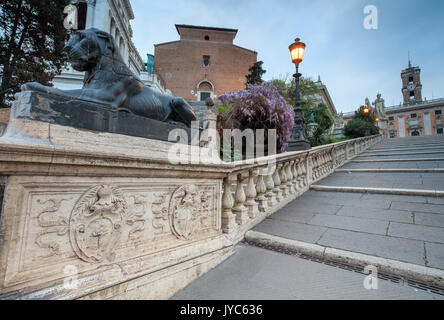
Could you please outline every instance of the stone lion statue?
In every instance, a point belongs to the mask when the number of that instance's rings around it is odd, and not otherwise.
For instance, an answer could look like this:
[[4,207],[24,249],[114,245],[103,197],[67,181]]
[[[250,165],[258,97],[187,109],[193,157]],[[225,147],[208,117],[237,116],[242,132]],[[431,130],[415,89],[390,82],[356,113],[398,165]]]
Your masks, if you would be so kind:
[[183,99],[164,94],[144,85],[140,80],[125,64],[111,35],[95,28],[76,32],[66,44],[65,49],[69,56],[73,68],[78,71],[86,73],[82,90],[62,90],[45,86],[34,82],[23,84],[22,91],[31,90],[44,92],[67,97],[105,104],[114,109],[128,111],[140,116],[174,124],[182,123],[188,127],[192,126],[190,122],[196,120],[195,114],[191,106]]

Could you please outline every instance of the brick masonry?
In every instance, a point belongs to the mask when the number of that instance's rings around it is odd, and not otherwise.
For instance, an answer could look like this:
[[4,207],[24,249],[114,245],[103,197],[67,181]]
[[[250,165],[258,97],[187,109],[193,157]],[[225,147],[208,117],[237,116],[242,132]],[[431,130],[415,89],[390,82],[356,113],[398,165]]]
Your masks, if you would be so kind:
[[[176,26],[181,40],[155,45],[155,60],[154,65],[155,71],[166,82],[166,88],[172,91],[173,95],[182,97],[187,100],[199,100],[199,91],[207,92],[212,88],[212,94],[217,96],[230,91],[236,91],[245,88],[246,76],[250,67],[257,61],[257,52],[232,44],[238,30],[231,29],[211,28],[191,26]],[[210,66],[204,66],[203,56],[210,56]]]

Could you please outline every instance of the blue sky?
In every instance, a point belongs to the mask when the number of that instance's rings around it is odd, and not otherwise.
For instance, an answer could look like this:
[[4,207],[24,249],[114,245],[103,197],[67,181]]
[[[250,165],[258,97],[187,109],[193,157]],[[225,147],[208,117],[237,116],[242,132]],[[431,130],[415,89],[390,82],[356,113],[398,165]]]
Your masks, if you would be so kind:
[[[174,0],[159,1],[131,0],[136,17],[132,24],[134,35],[133,41],[141,54],[154,53],[154,44],[180,39],[173,24],[188,24],[239,29],[235,44],[258,52],[258,60],[262,60],[267,71],[263,78],[267,80],[293,74],[295,69],[289,57],[288,46],[297,36],[307,44],[306,56],[300,67],[300,72],[315,79],[320,75],[322,80],[327,86],[338,111],[351,111],[363,104],[366,97],[373,101],[379,91],[389,107],[402,101],[400,71],[407,67],[409,50],[413,65],[420,65],[424,97],[428,99],[444,97],[444,0],[438,0],[235,0]],[[378,30],[368,30],[363,27],[365,16],[364,9],[367,5],[374,5],[378,10]]]

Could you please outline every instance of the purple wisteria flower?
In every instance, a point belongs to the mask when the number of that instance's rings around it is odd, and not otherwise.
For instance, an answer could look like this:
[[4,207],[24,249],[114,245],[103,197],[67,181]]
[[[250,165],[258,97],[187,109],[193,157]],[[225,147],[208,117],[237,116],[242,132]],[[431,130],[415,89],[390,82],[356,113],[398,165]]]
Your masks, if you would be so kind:
[[248,84],[246,90],[241,90],[237,92],[232,91],[218,97],[219,100],[225,105],[231,105],[229,112],[231,117],[238,125],[242,130],[247,128],[256,129],[276,129],[278,142],[278,147],[283,153],[287,148],[289,139],[290,139],[294,122],[294,112],[292,108],[288,106],[284,98],[279,93],[276,87],[272,84],[268,82],[264,82],[259,85],[254,85]]

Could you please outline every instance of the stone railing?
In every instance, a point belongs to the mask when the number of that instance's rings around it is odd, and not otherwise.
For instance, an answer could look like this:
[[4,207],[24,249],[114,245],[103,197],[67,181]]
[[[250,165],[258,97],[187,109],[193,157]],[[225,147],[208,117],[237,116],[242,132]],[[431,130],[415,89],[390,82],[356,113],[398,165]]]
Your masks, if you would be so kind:
[[254,164],[246,165],[241,162],[233,162],[233,171],[224,178],[222,204],[222,230],[229,235],[233,235],[233,239],[241,239],[246,231],[308,190],[311,185],[327,176],[345,163],[382,139],[382,135],[375,135],[327,145],[314,148],[306,151],[292,152],[256,159]]
[[[6,132],[0,139],[0,198],[3,202],[0,206],[0,299],[158,299],[167,298],[234,253],[234,248],[248,230],[308,190],[310,185],[332,173],[335,169],[382,139],[381,136],[366,137],[314,148],[306,151],[292,152],[240,162],[205,161],[172,163],[169,154],[179,144],[121,134],[94,131],[49,122],[40,116],[50,114],[52,104],[47,104],[48,99],[31,99],[32,94],[26,93],[17,97]],[[210,111],[203,118],[204,128],[214,128],[216,117]],[[203,148],[190,148],[181,158],[192,160]]]

